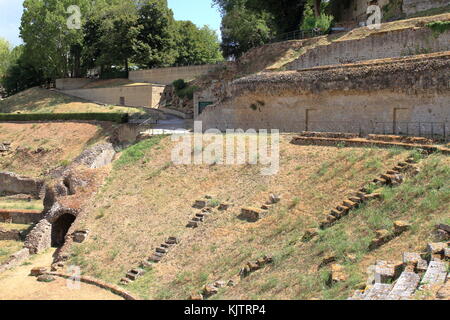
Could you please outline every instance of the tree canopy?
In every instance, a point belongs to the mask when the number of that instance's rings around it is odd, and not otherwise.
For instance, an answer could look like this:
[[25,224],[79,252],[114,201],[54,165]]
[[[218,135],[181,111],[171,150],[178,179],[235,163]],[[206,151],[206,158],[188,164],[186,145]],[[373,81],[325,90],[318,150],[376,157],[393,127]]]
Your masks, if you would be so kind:
[[[14,65],[8,62],[11,49],[4,41],[0,41],[0,73],[14,78],[4,81],[10,83],[29,83],[28,79],[17,79],[25,75],[17,68],[32,69],[36,79],[52,80],[61,77],[78,77],[86,75],[89,69],[100,70],[100,74],[104,76],[116,71],[115,75],[121,72],[125,77],[131,66],[145,68],[190,64],[214,63],[223,59],[218,38],[215,32],[207,27],[200,28],[188,21],[175,21],[173,13],[168,7],[167,0],[24,0],[24,10],[21,21],[20,35],[24,42],[20,57]],[[16,88],[23,87],[17,84]]]

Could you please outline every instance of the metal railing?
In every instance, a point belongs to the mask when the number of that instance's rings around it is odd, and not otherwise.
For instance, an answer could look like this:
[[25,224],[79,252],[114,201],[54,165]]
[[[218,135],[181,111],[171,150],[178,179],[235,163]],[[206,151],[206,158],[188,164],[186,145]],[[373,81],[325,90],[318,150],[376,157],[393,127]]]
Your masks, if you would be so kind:
[[320,30],[296,30],[279,35],[270,40],[269,43],[273,43],[286,41],[293,40],[300,40],[305,39],[312,38],[326,34],[326,33]]

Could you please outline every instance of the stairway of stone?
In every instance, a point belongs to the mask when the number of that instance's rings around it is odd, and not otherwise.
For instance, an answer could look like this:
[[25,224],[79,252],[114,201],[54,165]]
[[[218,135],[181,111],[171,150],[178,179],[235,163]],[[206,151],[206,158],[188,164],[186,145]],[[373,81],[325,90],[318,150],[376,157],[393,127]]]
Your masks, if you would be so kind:
[[166,241],[156,248],[154,254],[146,260],[141,263],[139,268],[132,269],[127,272],[125,277],[120,280],[120,284],[126,285],[136,280],[140,277],[146,273],[145,267],[151,269],[154,264],[159,263],[170,250],[176,245],[180,243],[179,239],[175,237],[169,237]]
[[[424,290],[437,286],[441,286],[443,299],[450,299],[450,276],[449,272],[450,248],[450,242],[429,243],[424,254],[404,252],[402,263],[391,263],[384,261],[377,261],[376,265],[369,267],[373,272],[373,277],[368,280],[368,287],[364,291],[359,290],[348,300],[410,300],[420,290]],[[450,233],[447,233],[447,240],[450,236]]]

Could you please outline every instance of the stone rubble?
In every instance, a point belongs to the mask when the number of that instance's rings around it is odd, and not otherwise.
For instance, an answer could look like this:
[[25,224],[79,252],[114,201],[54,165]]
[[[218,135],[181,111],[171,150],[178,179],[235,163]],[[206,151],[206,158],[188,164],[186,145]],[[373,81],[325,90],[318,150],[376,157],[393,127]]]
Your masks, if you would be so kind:
[[[409,300],[419,290],[423,290],[437,286],[441,286],[437,293],[437,299],[450,299],[450,284],[448,271],[449,264],[446,260],[445,254],[449,247],[449,243],[429,243],[425,253],[421,254],[413,252],[407,252],[403,253],[403,259],[402,263],[391,263],[384,261],[379,261],[373,266],[369,267],[369,278],[367,284],[366,290],[357,290],[349,300]],[[424,258],[427,257],[428,261]]]

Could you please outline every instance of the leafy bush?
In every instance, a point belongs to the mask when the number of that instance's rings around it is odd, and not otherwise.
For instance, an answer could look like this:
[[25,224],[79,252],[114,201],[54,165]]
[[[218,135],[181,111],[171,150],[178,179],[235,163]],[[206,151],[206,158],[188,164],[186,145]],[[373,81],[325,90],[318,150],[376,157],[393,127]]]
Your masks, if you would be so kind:
[[186,88],[188,85],[183,79],[179,79],[177,80],[172,83],[176,91],[178,91]]
[[0,121],[10,122],[13,121],[55,121],[60,120],[69,121],[69,120],[106,121],[121,123],[125,123],[128,122],[128,113],[42,113],[22,114],[0,113]]
[[305,9],[304,14],[303,22],[301,26],[302,31],[303,30],[312,30],[317,28],[324,32],[327,32],[331,28],[334,18],[332,15],[325,14],[323,11],[318,18],[315,16],[311,4],[308,4]]
[[428,23],[426,26],[432,30],[434,35],[437,36],[449,30],[450,30],[450,21],[433,21],[435,22]]

